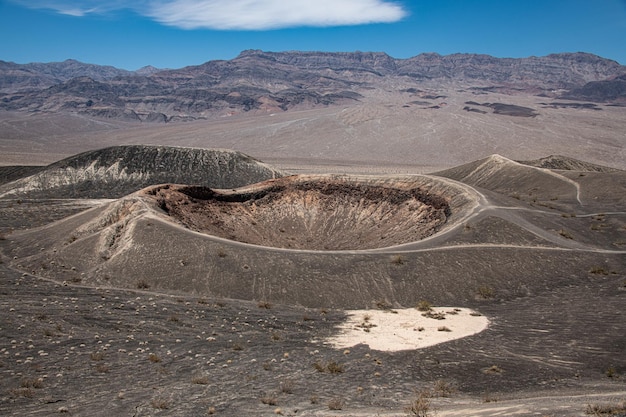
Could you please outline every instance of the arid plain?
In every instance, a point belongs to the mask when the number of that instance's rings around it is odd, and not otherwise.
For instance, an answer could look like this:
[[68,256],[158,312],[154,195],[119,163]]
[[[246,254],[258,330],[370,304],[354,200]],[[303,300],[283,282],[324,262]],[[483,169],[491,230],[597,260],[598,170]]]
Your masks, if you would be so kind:
[[[626,108],[599,104],[593,108],[554,104],[556,100],[524,94],[500,94],[451,86],[419,92],[399,92],[395,85],[365,93],[359,103],[278,111],[263,108],[248,114],[169,124],[138,123],[70,114],[0,113],[0,164],[5,165],[0,186],[1,246],[0,415],[175,415],[464,416],[529,415],[552,416],[625,415],[626,388],[626,198]],[[149,145],[236,150],[263,162],[274,171],[251,170],[266,177],[246,184],[215,186],[211,182],[130,189],[118,184],[109,189],[85,174],[90,164],[73,163],[74,189],[34,180],[27,175],[45,172],[42,166],[82,152],[120,145]],[[450,333],[447,343],[388,351],[377,344],[337,345],[353,309],[353,328],[362,336],[385,338],[393,320],[379,320],[378,316],[403,316],[407,308],[415,315],[399,324],[418,340]],[[486,328],[455,340],[455,315],[488,320]],[[533,110],[534,115],[499,114],[479,103],[503,103]],[[233,178],[243,172],[240,163],[227,166]]]

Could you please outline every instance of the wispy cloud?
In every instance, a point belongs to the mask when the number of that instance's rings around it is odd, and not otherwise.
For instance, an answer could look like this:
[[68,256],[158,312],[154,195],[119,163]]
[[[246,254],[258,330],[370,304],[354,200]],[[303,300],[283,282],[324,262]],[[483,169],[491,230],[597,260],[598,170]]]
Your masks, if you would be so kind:
[[389,22],[397,21],[403,18],[407,13],[399,4],[380,0],[202,0],[172,0],[152,3],[147,15],[164,24],[188,29],[205,28],[223,30],[258,30],[305,26],[316,26],[320,27]]
[[[126,8],[130,8],[125,0],[110,0],[106,1],[102,0],[8,0],[22,6],[33,9],[42,9],[51,10],[60,14],[80,17],[92,14],[101,14]],[[139,3],[144,2],[144,6],[148,6],[147,2],[140,0]]]
[[47,9],[71,16],[84,16],[90,14],[106,13],[121,9],[131,9],[137,13],[148,17],[165,25],[188,29],[243,30],[263,30],[307,26],[322,27],[367,24],[372,23],[388,23],[398,21],[407,15],[405,8],[398,1],[378,0],[137,0],[130,2],[123,0],[12,0],[14,2],[30,8]]

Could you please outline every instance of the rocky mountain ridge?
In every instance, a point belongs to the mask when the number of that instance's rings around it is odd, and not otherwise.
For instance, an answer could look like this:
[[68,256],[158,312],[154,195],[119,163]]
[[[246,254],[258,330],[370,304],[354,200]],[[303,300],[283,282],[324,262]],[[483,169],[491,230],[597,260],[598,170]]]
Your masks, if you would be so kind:
[[[525,58],[497,58],[486,55],[466,54],[440,55],[431,52],[406,59],[395,59],[382,52],[267,52],[248,49],[232,60],[218,60],[174,70],[147,68],[134,72],[80,63],[70,60],[59,63],[22,65],[0,62],[0,109],[16,111],[43,112],[73,112],[93,116],[153,122],[165,122],[225,116],[248,112],[277,112],[358,101],[366,91],[388,88],[420,90],[450,85],[509,93],[541,94],[549,97],[585,95],[588,100],[622,103],[625,93],[610,87],[626,75],[626,67],[614,61],[586,53],[567,53]],[[590,83],[614,83],[593,89],[594,94],[584,94]]]

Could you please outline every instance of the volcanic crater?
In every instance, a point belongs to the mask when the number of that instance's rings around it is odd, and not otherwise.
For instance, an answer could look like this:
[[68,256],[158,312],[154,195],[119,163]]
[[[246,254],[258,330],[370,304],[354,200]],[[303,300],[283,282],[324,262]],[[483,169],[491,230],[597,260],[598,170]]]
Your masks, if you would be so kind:
[[450,199],[442,190],[433,190],[417,181],[381,181],[354,178],[293,176],[267,181],[247,187],[231,190],[212,189],[207,187],[178,185],[160,185],[144,191],[154,199],[160,210],[182,225],[194,231],[243,243],[286,249],[340,251],[376,249],[418,241],[435,233],[447,222],[452,213]]

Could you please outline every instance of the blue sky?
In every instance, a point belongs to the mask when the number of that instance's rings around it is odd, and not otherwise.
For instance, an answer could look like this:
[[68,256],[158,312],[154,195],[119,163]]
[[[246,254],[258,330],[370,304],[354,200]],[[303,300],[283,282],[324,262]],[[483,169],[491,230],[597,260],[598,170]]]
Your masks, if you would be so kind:
[[483,53],[499,57],[515,57],[540,56],[555,52],[589,52],[626,64],[626,0],[289,0],[0,0],[0,59],[19,63],[61,61],[70,58],[85,62],[133,70],[148,65],[164,68],[178,68],[217,59],[231,59],[244,49],[260,49],[268,51],[304,50],[335,51],[383,51],[396,58],[407,58],[425,52],[436,52],[443,55],[460,52]]

